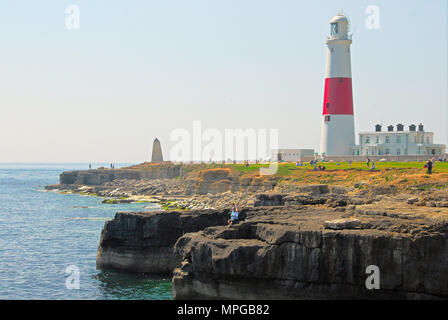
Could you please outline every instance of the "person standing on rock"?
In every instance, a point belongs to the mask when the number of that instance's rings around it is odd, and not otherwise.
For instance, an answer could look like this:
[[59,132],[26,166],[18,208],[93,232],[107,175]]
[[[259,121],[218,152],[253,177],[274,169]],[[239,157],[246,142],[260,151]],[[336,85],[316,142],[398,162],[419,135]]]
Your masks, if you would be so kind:
[[234,222],[238,221],[238,209],[234,201],[232,204],[232,210],[230,219],[228,221],[228,226],[231,226]]

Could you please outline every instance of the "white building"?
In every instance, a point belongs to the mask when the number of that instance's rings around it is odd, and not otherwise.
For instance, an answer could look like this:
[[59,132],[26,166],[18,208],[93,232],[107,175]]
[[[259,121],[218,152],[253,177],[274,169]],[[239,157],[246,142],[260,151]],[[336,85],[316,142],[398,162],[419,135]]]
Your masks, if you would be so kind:
[[271,157],[272,161],[279,161],[279,162],[283,161],[287,162],[306,161],[310,160],[312,158],[313,160],[315,156],[314,149],[274,149],[271,151],[272,155]]
[[359,132],[359,145],[352,145],[351,150],[351,155],[358,156],[376,156],[380,155],[403,156],[409,155],[434,156],[445,154],[446,150],[446,145],[442,144],[434,144],[434,132],[425,132],[422,123],[417,127],[414,125],[410,125],[408,130],[404,132],[404,125],[398,124],[395,131],[392,125],[388,126],[386,131],[382,131],[382,125],[375,125],[375,132]]

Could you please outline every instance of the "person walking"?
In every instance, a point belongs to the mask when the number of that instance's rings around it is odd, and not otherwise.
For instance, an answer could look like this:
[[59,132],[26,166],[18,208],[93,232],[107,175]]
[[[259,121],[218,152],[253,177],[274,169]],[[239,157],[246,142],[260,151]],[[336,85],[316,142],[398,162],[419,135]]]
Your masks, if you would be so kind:
[[370,160],[367,156],[366,164],[369,169],[370,161]]
[[375,163],[373,159],[372,161],[372,165],[370,171],[374,171],[375,169]]

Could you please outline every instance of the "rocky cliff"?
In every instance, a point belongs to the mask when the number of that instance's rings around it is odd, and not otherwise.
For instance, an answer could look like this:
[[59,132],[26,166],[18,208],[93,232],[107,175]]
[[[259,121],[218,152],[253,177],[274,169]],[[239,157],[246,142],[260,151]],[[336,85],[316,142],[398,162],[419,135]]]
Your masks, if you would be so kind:
[[129,180],[152,179],[172,179],[177,177],[180,175],[181,167],[180,165],[171,165],[167,166],[157,166],[145,168],[145,170],[131,169],[106,169],[84,170],[71,171],[63,172],[60,176],[60,185],[70,185],[74,184],[81,185],[99,185],[116,180]]
[[[225,226],[229,210],[211,210],[180,212],[118,212],[114,219],[106,223],[101,236],[97,259],[98,268],[151,273],[170,273],[174,270],[172,282],[173,294],[176,299],[327,299],[340,298],[405,299],[448,298],[448,208],[436,206],[422,206],[414,199],[383,197],[364,201],[320,187],[313,187],[318,188],[307,195],[259,195],[260,204],[270,203],[275,205],[243,208],[240,213],[241,222],[230,227]],[[365,284],[368,277],[367,266],[378,266],[380,272],[379,289],[367,289]]]
[[129,272],[162,273],[170,273],[180,264],[180,256],[175,254],[173,250],[174,243],[185,233],[202,230],[209,226],[225,225],[229,216],[223,211],[209,210],[191,212],[187,214],[179,212],[118,212],[112,220],[106,222],[102,231],[97,256],[97,269],[108,269],[123,270]]
[[[247,213],[246,221],[231,227],[211,227],[202,231],[183,235],[175,244],[175,251],[183,257],[181,266],[175,270],[172,282],[175,299],[323,299],[344,298],[405,299],[448,298],[448,211],[444,209],[437,210],[417,209],[408,205],[386,202],[362,205],[343,211],[317,206],[275,207],[254,209]],[[378,266],[380,273],[380,289],[367,290],[365,283],[367,278],[366,268],[371,265]]]
[[258,174],[258,171],[247,174],[238,171],[234,171],[229,168],[217,168],[213,169],[201,170],[195,172],[187,173],[184,178],[186,187],[185,194],[215,194],[229,191],[232,192],[260,192],[273,190],[277,183],[277,178],[270,176],[262,176]]

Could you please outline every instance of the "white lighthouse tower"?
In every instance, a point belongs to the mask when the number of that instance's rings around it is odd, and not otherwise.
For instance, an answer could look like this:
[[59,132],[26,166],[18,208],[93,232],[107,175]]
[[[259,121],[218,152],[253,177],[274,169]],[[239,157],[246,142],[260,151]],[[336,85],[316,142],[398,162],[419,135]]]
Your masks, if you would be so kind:
[[331,21],[331,35],[327,38],[326,43],[328,48],[327,53],[327,59],[323,108],[320,151],[322,155],[335,156],[350,155],[350,146],[355,144],[355,139],[353,107],[351,69],[350,46],[352,42],[349,32],[349,20],[342,14],[337,14]]

